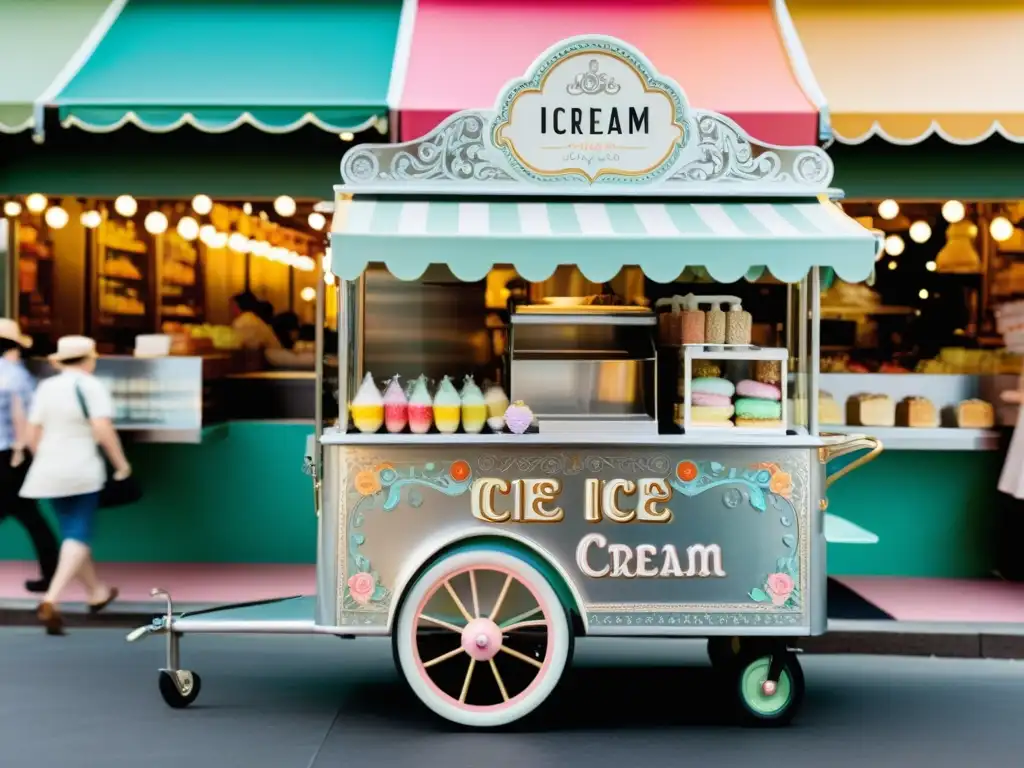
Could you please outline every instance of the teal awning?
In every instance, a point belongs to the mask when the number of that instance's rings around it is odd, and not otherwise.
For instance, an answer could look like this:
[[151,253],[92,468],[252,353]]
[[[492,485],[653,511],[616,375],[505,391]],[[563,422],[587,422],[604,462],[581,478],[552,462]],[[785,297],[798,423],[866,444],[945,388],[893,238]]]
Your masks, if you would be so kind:
[[419,278],[430,264],[446,264],[460,281],[480,281],[495,264],[511,264],[526,281],[537,282],[547,279],[559,265],[576,264],[587,279],[599,283],[610,281],[623,266],[639,266],[653,281],[672,282],[688,267],[703,266],[717,282],[735,282],[755,267],[766,266],[776,278],[790,283],[802,279],[813,266],[832,267],[843,280],[859,283],[870,275],[881,245],[878,237],[828,202],[725,203],[653,202],[509,202],[359,199],[337,202],[332,229],[332,269],[340,278],[353,279],[371,263],[384,263],[391,273],[405,281]]
[[310,123],[330,132],[354,132],[373,125],[386,128],[388,90],[401,10],[401,0],[130,0],[93,54],[56,98],[63,126],[108,133],[130,122],[150,132],[167,132],[188,124],[205,132],[222,133],[247,123],[267,132],[284,133]]

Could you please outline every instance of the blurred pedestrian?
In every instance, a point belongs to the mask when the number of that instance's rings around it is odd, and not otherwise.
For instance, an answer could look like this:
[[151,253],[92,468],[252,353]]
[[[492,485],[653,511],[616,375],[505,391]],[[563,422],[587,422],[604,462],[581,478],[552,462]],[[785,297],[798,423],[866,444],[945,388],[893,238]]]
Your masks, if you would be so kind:
[[249,349],[281,349],[281,343],[268,322],[261,317],[261,313],[267,313],[263,303],[251,291],[245,291],[232,297],[233,313],[232,327],[239,338],[244,348]]
[[107,470],[98,448],[105,453],[114,470],[112,480],[126,480],[132,472],[112,422],[114,407],[111,395],[93,374],[96,363],[96,346],[93,339],[81,336],[67,336],[59,339],[56,352],[48,358],[60,372],[39,385],[29,412],[29,444],[34,460],[21,491],[22,497],[48,500],[57,514],[62,540],[56,572],[38,610],[38,617],[48,634],[63,635],[63,622],[58,608],[61,594],[76,577],[85,587],[90,613],[97,613],[117,598],[118,590],[105,584],[97,575],[91,548],[94,523],[102,490],[108,481]]
[[45,592],[49,587],[57,565],[58,547],[56,537],[34,501],[18,496],[31,461],[27,451],[28,425],[27,416],[32,403],[35,381],[22,362],[21,351],[32,347],[32,339],[22,334],[16,320],[1,318],[0,323],[0,523],[10,516],[24,527],[32,542],[40,568],[40,579],[25,581],[25,588],[32,592]]

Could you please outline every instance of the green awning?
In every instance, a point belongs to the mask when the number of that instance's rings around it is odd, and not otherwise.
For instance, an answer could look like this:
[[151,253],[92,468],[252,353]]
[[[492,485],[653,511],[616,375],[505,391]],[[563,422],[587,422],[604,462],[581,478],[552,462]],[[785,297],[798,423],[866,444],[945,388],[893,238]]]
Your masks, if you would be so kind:
[[383,263],[398,279],[417,280],[431,264],[445,264],[460,281],[480,281],[495,264],[509,264],[526,280],[537,283],[548,278],[559,265],[576,264],[586,278],[599,284],[611,280],[623,266],[639,266],[650,279],[660,282],[675,281],[686,267],[704,267],[717,282],[736,282],[755,267],[766,266],[777,279],[796,283],[814,266],[832,267],[843,280],[859,283],[870,275],[881,246],[878,236],[860,225],[830,202],[706,202],[507,202],[356,199],[337,201],[332,228],[332,271],[344,280],[359,276],[370,262]]
[[[0,133],[15,133],[35,127],[40,122],[42,105],[50,88],[59,89],[81,59],[87,56],[122,4],[124,0],[0,0]],[[39,112],[34,114],[34,106],[39,102]]]
[[401,0],[159,0],[130,0],[89,60],[55,99],[63,125],[93,132],[110,132],[130,123],[150,132],[168,132],[188,124],[204,132],[221,133],[247,123],[267,132],[286,133],[309,123],[331,133],[356,132],[372,125],[386,129],[387,96],[401,10]]

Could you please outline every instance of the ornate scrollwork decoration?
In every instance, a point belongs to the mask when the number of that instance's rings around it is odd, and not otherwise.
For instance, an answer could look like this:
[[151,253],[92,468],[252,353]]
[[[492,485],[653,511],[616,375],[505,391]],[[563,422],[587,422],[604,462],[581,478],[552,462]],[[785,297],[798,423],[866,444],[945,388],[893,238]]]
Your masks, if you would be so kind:
[[669,183],[718,183],[729,184],[747,182],[770,183],[805,186],[818,189],[828,185],[833,173],[832,162],[825,152],[817,148],[789,148],[755,144],[733,120],[718,114],[695,109],[697,157],[676,170],[669,179]]
[[620,91],[621,87],[615,80],[606,73],[599,72],[599,63],[595,58],[589,62],[587,71],[579,73],[574,77],[573,81],[566,86],[566,92],[572,96],[605,94],[614,95]]
[[468,110],[453,116],[428,135],[415,141],[392,145],[378,145],[356,148],[345,155],[341,168],[345,183],[369,186],[397,182],[515,182],[514,178],[488,156],[488,144],[486,136],[489,114]]

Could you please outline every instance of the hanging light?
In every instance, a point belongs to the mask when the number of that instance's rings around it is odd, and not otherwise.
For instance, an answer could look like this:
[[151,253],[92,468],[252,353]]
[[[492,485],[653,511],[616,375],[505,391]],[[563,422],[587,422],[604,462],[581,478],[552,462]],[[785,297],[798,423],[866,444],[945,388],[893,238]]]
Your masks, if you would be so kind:
[[245,235],[235,232],[230,235],[227,242],[228,248],[239,253],[247,253],[251,250],[250,241]]
[[252,204],[248,202],[244,202],[242,208],[244,215],[251,215],[253,210]]
[[256,240],[251,243],[251,251],[256,257],[267,258],[271,251],[271,246],[269,242],[265,241]]
[[176,230],[179,236],[185,240],[189,241],[193,241],[199,236],[200,230],[198,222],[193,218],[189,216],[184,216],[177,222]]
[[957,200],[950,200],[943,204],[941,211],[943,218],[949,223],[956,223],[964,219],[966,213],[964,204]]
[[275,211],[278,215],[286,218],[292,216],[296,213],[297,207],[295,200],[288,195],[282,195],[275,199],[273,205]]
[[308,217],[308,223],[311,228],[317,231],[321,231],[326,224],[326,219],[323,214],[316,212],[311,212]]
[[4,203],[3,212],[5,216],[13,218],[19,216],[22,210],[22,205],[17,201],[11,200]]
[[923,300],[928,298],[930,294],[928,290],[922,288],[918,293],[919,298]]
[[228,235],[221,232],[215,232],[207,244],[212,249],[223,249],[227,245],[228,239]]
[[198,232],[198,236],[201,242],[210,247],[213,240],[214,240],[217,234],[216,228],[211,224],[207,224],[200,227]]
[[892,199],[885,199],[878,206],[878,214],[882,219],[889,220],[895,219],[899,214],[900,209],[898,203]]
[[891,271],[895,271],[898,267],[898,262],[894,261],[890,261],[888,265],[888,269]]
[[47,197],[39,193],[34,193],[29,195],[28,195],[25,201],[25,205],[29,212],[36,214],[42,213],[48,207],[48,202]]
[[354,133],[347,131],[339,133],[339,137],[341,141],[349,142],[354,140]]
[[311,302],[315,300],[316,296],[316,290],[312,287],[308,286],[303,288],[300,292],[300,296],[303,301],[307,302]]
[[925,265],[926,270],[932,272],[936,271],[937,267],[937,263],[934,261],[928,261]]
[[165,214],[159,211],[152,211],[146,215],[143,223],[145,230],[151,234],[156,235],[164,233],[168,227],[168,220]]
[[1003,216],[999,216],[991,220],[989,230],[992,238],[998,242],[1004,242],[1008,240],[1013,236],[1014,226],[1010,220]]
[[981,259],[973,244],[978,232],[978,228],[973,222],[966,220],[950,224],[946,230],[946,243],[936,256],[936,271],[942,273],[978,273],[981,268]]
[[102,222],[102,216],[98,210],[87,210],[82,213],[80,217],[81,224],[88,229],[94,229],[100,226]]
[[302,271],[309,272],[316,270],[316,264],[315,260],[307,256],[298,256],[295,266]]
[[69,213],[59,206],[55,206],[48,209],[45,214],[44,219],[48,227],[57,230],[61,229],[66,226],[69,220]]
[[288,250],[282,247],[273,247],[269,249],[268,258],[274,261],[285,263],[288,256]]
[[324,281],[326,285],[334,285],[336,279],[334,273],[324,273]]
[[886,237],[884,243],[884,250],[889,256],[896,257],[903,253],[905,248],[905,244],[902,238],[898,235],[893,234]]
[[201,194],[199,194],[192,199],[191,204],[193,211],[200,216],[208,215],[212,210],[213,206],[213,202],[209,196]]
[[922,244],[928,241],[931,236],[932,232],[930,225],[924,221],[916,221],[909,227],[909,237],[916,243]]
[[114,200],[114,210],[121,216],[125,218],[130,218],[134,216],[137,211],[138,207],[136,200],[129,195],[121,195]]

